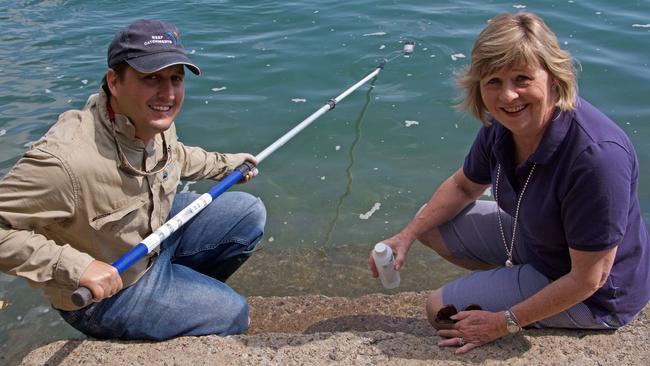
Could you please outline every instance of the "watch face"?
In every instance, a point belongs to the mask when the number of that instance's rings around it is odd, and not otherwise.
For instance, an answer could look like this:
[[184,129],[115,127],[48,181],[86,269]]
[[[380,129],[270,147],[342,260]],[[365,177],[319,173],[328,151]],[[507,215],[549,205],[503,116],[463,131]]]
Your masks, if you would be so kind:
[[507,329],[509,333],[515,333],[519,331],[519,326],[516,326],[518,325],[512,323],[508,323],[507,325]]
[[513,317],[509,311],[506,311],[504,314],[506,322],[507,330],[510,333],[515,333],[521,330],[520,326],[517,323],[513,318]]

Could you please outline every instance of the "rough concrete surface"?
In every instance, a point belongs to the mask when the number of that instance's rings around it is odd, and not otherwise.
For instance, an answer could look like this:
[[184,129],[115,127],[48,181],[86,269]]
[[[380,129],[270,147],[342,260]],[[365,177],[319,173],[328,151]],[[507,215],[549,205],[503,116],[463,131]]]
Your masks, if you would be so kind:
[[427,322],[423,310],[426,292],[403,292],[392,295],[372,294],[353,298],[310,295],[287,297],[250,297],[251,311],[251,329],[247,335],[223,337],[213,336],[178,338],[163,342],[137,342],[101,341],[88,339],[58,341],[34,350],[23,359],[23,365],[303,365],[575,365],[650,365],[650,306],[632,324],[616,331],[554,330],[527,330],[521,333],[503,338],[463,355],[455,355],[452,348],[442,348],[435,345],[439,339]]

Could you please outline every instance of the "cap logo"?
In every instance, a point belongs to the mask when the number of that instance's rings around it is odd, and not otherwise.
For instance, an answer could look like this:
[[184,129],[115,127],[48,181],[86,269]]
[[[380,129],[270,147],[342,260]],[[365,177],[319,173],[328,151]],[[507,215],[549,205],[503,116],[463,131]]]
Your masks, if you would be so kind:
[[144,42],[144,46],[147,46],[153,44],[168,44],[173,46],[177,44],[179,35],[177,32],[167,32],[166,34],[162,35],[152,35],[150,40],[148,40]]

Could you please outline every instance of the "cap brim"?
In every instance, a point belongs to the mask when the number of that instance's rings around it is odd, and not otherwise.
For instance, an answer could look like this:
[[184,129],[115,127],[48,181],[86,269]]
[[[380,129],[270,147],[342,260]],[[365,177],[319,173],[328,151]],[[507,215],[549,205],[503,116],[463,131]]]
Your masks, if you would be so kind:
[[142,73],[152,73],[163,69],[170,66],[181,64],[186,66],[192,72],[197,75],[201,74],[200,68],[189,60],[184,54],[177,52],[162,52],[129,59],[125,61],[136,70]]

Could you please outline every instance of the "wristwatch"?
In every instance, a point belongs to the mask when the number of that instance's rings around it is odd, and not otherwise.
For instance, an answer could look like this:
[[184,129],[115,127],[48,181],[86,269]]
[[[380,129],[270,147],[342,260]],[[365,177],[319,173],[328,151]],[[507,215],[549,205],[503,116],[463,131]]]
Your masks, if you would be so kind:
[[504,314],[505,320],[508,333],[512,334],[521,331],[522,329],[518,321],[510,309],[509,309],[504,312]]

